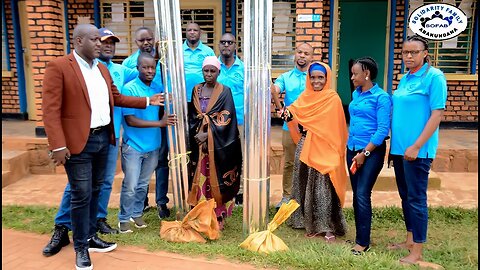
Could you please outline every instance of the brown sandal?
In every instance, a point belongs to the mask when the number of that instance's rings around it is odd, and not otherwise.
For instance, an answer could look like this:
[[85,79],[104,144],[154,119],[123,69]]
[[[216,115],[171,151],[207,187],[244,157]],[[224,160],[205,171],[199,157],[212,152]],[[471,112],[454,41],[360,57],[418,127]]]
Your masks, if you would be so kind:
[[307,238],[314,238],[319,236],[321,234],[319,233],[306,233],[304,236]]

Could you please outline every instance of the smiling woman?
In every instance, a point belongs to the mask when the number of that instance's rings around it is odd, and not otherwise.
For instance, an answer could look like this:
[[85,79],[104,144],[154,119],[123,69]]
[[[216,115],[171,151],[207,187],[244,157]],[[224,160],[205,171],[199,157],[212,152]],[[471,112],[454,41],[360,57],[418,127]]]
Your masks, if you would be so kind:
[[[347,228],[342,209],[344,203],[346,183],[347,178],[344,153],[348,135],[341,101],[336,91],[330,88],[331,74],[330,68],[325,63],[314,63],[309,66],[306,84],[306,89],[293,104],[287,107],[284,117],[286,121],[295,121],[299,124],[302,137],[298,143],[296,149],[293,175],[292,198],[301,205],[292,215],[287,224],[295,228],[305,228],[306,232],[305,236],[309,238],[320,236],[324,238],[327,243],[334,242],[337,236],[345,235]],[[289,129],[291,133],[299,132],[299,130],[289,125]]]

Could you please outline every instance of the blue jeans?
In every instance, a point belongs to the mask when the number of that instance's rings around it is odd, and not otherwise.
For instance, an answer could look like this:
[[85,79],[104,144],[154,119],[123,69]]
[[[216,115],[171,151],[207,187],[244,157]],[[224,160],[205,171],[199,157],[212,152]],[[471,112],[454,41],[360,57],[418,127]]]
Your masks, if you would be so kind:
[[[372,218],[372,214],[371,195],[373,187],[383,166],[386,150],[386,144],[384,143],[373,150],[368,158],[366,156],[364,163],[353,176],[349,171],[353,195],[353,203],[356,231],[356,244],[365,247],[370,245],[370,238]],[[353,151],[347,148],[347,161],[348,169],[352,164],[352,159],[359,151]]]
[[166,205],[169,201],[168,197],[167,197],[169,176],[168,157],[168,150],[167,131],[167,127],[163,127],[161,130],[161,146],[159,150],[159,157],[158,164],[155,170],[156,180],[156,206],[162,205]]
[[90,135],[85,147],[80,154],[72,154],[70,158],[65,164],[65,168],[70,186],[71,190],[71,225],[73,233],[74,247],[76,251],[88,248],[88,243],[87,239],[95,235],[98,205],[98,196],[104,180],[105,170],[107,159],[109,143],[109,137],[108,128],[94,135]]
[[120,210],[118,217],[120,222],[128,222],[131,218],[142,217],[144,206],[144,202],[147,192],[149,181],[158,163],[158,149],[149,152],[141,153],[126,143],[124,142],[121,147],[122,169],[125,175],[122,184],[120,199]]
[[105,180],[101,188],[98,201],[98,210],[97,219],[106,218],[108,213],[107,209],[112,189],[112,186],[114,179],[116,171],[118,157],[119,145],[119,140],[117,137],[116,141],[116,145],[110,145],[109,148],[107,162],[105,172]]
[[[119,143],[119,139],[116,139],[116,146],[112,145],[109,145],[107,160],[105,171],[105,178],[101,188],[98,200],[98,208],[97,219],[106,218],[107,214],[107,210],[109,199],[111,194],[112,186],[115,174],[118,155]],[[70,210],[71,192],[71,188],[68,182],[64,191],[59,209],[55,218],[55,224],[65,226],[71,230],[71,215]]]
[[397,185],[400,196],[402,200],[402,208],[404,216],[406,228],[408,232],[412,232],[413,236],[413,241],[416,243],[422,243],[426,242],[428,222],[427,192],[429,171],[433,160],[430,158],[418,158],[413,161],[406,161],[402,156],[396,155],[392,155],[393,164],[394,168]]

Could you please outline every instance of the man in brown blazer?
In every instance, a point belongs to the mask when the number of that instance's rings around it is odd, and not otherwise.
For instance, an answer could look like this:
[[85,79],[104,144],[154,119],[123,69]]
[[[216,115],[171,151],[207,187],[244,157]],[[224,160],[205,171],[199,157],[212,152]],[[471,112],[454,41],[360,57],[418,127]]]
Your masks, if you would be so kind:
[[96,219],[98,203],[98,196],[104,177],[107,154],[109,144],[115,144],[115,138],[113,124],[113,106],[144,108],[149,105],[163,105],[163,96],[158,94],[148,98],[140,98],[124,96],[120,94],[114,84],[107,68],[96,59],[99,55],[101,46],[99,31],[95,26],[87,24],[76,25],[73,34],[74,52],[66,56],[60,57],[50,62],[47,67],[44,75],[42,103],[44,124],[51,152],[51,156],[56,165],[64,165],[71,188],[71,211],[73,238],[76,255],[76,270],[87,270],[94,269],[88,252],[107,252],[116,248],[116,244],[103,241],[96,234]]

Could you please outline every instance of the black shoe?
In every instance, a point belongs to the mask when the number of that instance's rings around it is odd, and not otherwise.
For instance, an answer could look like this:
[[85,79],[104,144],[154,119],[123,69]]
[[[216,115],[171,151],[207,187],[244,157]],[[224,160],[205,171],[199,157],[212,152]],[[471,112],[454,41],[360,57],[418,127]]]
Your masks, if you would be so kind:
[[170,210],[168,209],[166,204],[162,204],[158,206],[157,207],[158,213],[158,217],[161,219],[168,218],[170,215]]
[[105,218],[101,218],[97,220],[97,231],[101,233],[102,234],[118,234],[118,230],[114,229],[107,223]]
[[107,242],[101,239],[96,235],[93,236],[93,237],[88,240],[89,247],[88,250],[90,252],[99,252],[103,253],[108,252],[114,250],[117,246],[117,244],[112,242]]
[[238,205],[242,205],[243,203],[243,193],[240,193],[236,195],[235,198],[235,204]]
[[76,251],[76,270],[91,270],[93,269],[93,265],[91,262],[88,250],[87,249],[83,249],[79,251]]
[[61,249],[63,247],[69,244],[70,242],[68,234],[68,229],[66,226],[60,225],[55,225],[54,231],[52,237],[50,241],[45,247],[43,250],[43,255],[47,257],[57,254]]
[[367,246],[361,251],[356,250],[353,248],[351,249],[351,253],[356,256],[363,255],[364,253],[369,251],[370,247],[368,246]]

